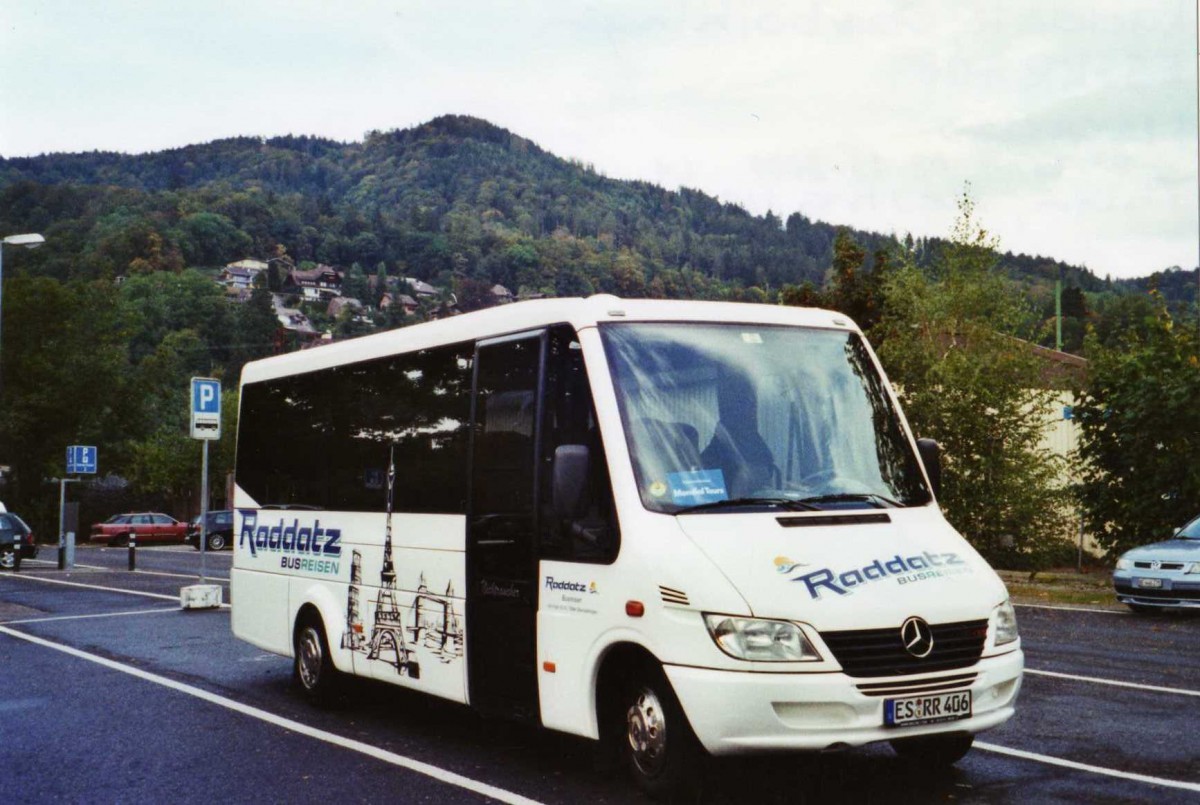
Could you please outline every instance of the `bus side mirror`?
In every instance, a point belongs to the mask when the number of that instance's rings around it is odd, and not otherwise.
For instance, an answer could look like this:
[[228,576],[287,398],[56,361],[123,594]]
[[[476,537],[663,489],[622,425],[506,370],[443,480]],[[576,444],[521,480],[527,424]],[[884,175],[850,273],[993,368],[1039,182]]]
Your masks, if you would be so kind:
[[557,516],[562,519],[576,519],[586,511],[588,490],[590,486],[589,470],[590,466],[590,451],[585,445],[561,445],[555,450],[552,474],[552,505]]
[[941,477],[940,446],[936,440],[927,438],[922,438],[917,440],[918,451],[932,487],[935,497],[940,495],[941,487]]

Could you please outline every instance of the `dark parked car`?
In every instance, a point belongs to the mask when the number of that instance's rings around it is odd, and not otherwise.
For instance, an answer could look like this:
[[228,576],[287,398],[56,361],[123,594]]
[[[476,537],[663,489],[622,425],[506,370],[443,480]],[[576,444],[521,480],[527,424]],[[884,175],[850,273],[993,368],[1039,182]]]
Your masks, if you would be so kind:
[[10,512],[0,512],[0,569],[13,569],[19,560],[37,557],[38,547],[30,528],[17,514]]
[[[207,513],[207,549],[215,552],[232,546],[233,514],[232,510],[214,510]],[[187,542],[200,550],[200,516],[196,516],[189,526],[187,538]]]
[[116,515],[103,523],[94,524],[91,529],[90,540],[95,543],[108,544],[114,547],[128,545],[130,534],[136,533],[138,544],[167,543],[180,543],[184,541],[187,530],[187,524],[162,513],[145,512]]
[[1138,547],[1126,552],[1118,560],[1112,577],[1117,598],[1135,611],[1146,612],[1165,607],[1200,607],[1200,517],[1196,517],[1176,532],[1171,539]]

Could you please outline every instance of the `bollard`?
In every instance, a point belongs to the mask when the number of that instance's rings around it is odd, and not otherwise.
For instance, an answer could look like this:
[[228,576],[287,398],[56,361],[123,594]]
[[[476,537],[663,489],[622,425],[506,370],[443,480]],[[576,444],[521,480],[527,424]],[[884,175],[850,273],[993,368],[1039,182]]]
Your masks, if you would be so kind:
[[128,545],[128,569],[131,571],[135,570],[136,566],[136,532],[131,531],[129,536]]

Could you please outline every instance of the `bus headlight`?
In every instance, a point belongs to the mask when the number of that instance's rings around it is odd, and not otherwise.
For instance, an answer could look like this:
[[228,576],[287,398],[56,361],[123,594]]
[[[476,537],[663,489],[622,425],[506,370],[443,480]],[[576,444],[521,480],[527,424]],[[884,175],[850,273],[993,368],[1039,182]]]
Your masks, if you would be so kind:
[[797,625],[787,621],[756,619],[705,613],[704,618],[710,634],[720,649],[728,655],[741,660],[771,662],[818,661],[822,659]]
[[1017,640],[1019,636],[1015,611],[1010,600],[1006,601],[994,610],[992,620],[995,635],[994,644],[998,646]]

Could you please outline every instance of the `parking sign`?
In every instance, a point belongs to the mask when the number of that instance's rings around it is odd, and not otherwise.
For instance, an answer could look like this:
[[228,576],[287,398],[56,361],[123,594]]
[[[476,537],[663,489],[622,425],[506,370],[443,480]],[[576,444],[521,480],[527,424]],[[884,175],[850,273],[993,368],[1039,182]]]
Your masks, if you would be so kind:
[[97,466],[98,452],[96,446],[72,445],[67,448],[67,474],[93,474],[97,472]]
[[191,378],[191,437],[196,439],[215,440],[220,438],[221,414],[221,389],[219,381],[211,378]]

